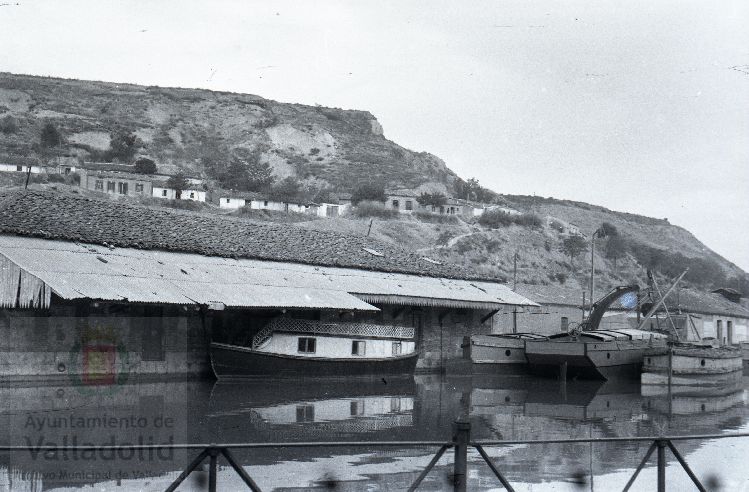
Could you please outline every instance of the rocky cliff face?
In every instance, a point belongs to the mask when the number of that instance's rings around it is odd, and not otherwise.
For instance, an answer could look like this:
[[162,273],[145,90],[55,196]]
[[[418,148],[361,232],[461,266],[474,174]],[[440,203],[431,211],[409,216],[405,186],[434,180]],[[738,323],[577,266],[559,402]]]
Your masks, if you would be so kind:
[[415,187],[427,184],[450,189],[456,177],[439,158],[429,154],[410,151],[386,139],[381,126],[370,112],[282,103],[251,95],[192,89],[167,88],[27,76],[1,73],[0,82],[0,154],[39,155],[39,137],[42,126],[49,122],[59,130],[65,141],[55,152],[74,155],[86,160],[96,160],[109,148],[111,136],[119,134],[131,134],[138,137],[137,155],[147,156],[156,161],[163,172],[173,172],[179,169],[195,174],[204,174],[212,163],[229,161],[235,156],[251,156],[270,164],[276,177],[292,176],[345,190],[364,180],[381,181],[392,187]]

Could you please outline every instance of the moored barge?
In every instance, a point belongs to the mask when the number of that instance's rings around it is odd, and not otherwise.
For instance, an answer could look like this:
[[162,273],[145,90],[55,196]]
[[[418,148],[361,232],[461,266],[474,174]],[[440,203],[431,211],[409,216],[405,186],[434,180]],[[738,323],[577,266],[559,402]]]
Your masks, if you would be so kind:
[[281,318],[271,322],[253,338],[252,345],[248,347],[216,342],[211,343],[211,362],[214,373],[219,380],[259,377],[306,377],[330,376],[337,377],[397,375],[413,374],[418,355],[415,349],[414,329],[410,327],[391,326],[357,323],[326,323],[286,318]]

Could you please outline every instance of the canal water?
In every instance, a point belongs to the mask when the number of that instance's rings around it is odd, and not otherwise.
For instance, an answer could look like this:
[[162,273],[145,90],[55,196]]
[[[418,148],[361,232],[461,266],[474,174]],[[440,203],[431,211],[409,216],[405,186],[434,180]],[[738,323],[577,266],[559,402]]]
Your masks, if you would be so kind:
[[[368,382],[319,380],[227,384],[205,381],[111,384],[0,386],[0,445],[26,445],[30,451],[0,454],[0,491],[73,490],[122,491],[163,490],[195,456],[197,451],[98,453],[46,452],[36,449],[40,445],[88,445],[92,444],[329,441],[450,440],[454,420],[468,417],[474,438],[518,440],[730,433],[749,431],[748,376],[733,387],[669,394],[655,389],[641,388],[639,383],[576,381],[566,383],[518,375],[447,378],[429,376]],[[238,450],[234,453],[263,490],[361,490],[376,491],[403,490],[419,475],[437,448],[371,449],[366,447],[320,448]],[[621,490],[646,451],[648,443],[539,444],[486,448],[497,465],[518,491]],[[749,490],[749,438],[676,442],[677,447],[698,476],[713,490]],[[469,453],[469,490],[503,490],[476,451]],[[423,483],[421,490],[450,490],[452,453],[448,451]],[[672,455],[668,454],[668,490],[693,490],[691,483]],[[242,490],[240,478],[222,461],[218,478],[219,490]],[[655,490],[654,456],[631,490]],[[189,477],[180,490],[206,490],[207,474],[203,468]]]

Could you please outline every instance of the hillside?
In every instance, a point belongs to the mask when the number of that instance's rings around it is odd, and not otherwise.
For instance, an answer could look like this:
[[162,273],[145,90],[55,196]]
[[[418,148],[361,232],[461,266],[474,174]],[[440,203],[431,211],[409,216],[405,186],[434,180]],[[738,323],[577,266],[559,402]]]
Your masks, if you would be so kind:
[[329,185],[337,189],[349,189],[358,182],[373,180],[395,187],[435,186],[439,189],[451,189],[456,176],[440,159],[430,154],[410,151],[386,139],[376,118],[369,112],[281,103],[251,95],[193,89],[177,89],[29,76],[0,73],[0,152],[20,156],[36,156],[40,154],[39,137],[42,126],[51,122],[59,131],[64,140],[55,153],[75,155],[85,160],[101,160],[112,139],[120,134],[137,136],[136,154],[150,157],[158,163],[160,171],[169,173],[181,169],[190,174],[209,176],[219,174],[235,158],[268,162],[277,178],[294,175],[320,187]]
[[[393,188],[436,189],[452,195],[464,183],[437,156],[414,152],[386,139],[376,118],[368,112],[278,102],[251,95],[192,89],[163,88],[4,74],[0,74],[0,156],[41,158],[64,155],[83,161],[112,159],[114,145],[123,136],[134,136],[129,163],[143,155],[154,160],[162,173],[181,171],[208,178],[211,187],[231,170],[230,163],[267,163],[277,179],[294,175],[306,189],[350,191],[360,182],[375,181]],[[388,220],[375,219],[370,232],[368,219],[348,217],[329,220],[308,220],[305,216],[289,217],[277,214],[244,214],[244,219],[296,223],[303,227],[370,236],[507,280],[513,279],[514,257],[518,252],[517,280],[524,283],[557,284],[583,288],[590,273],[590,251],[571,258],[560,250],[566,235],[548,224],[551,219],[578,226],[581,233],[589,235],[605,222],[615,227],[627,244],[618,255],[611,255],[610,238],[597,240],[595,260],[599,288],[645,279],[646,267],[659,271],[664,280],[674,277],[689,265],[691,273],[686,282],[702,288],[724,285],[746,289],[746,273],[712,251],[687,231],[664,220],[613,211],[595,205],[559,199],[485,193],[487,198],[540,219],[540,227],[513,225],[491,229],[467,220],[435,223],[406,216]],[[43,147],[40,142],[41,130],[51,123],[62,137],[59,145]],[[6,176],[0,182],[1,187],[18,186],[23,178]],[[148,205],[187,206],[150,199]],[[212,213],[225,213],[202,203],[198,208]]]

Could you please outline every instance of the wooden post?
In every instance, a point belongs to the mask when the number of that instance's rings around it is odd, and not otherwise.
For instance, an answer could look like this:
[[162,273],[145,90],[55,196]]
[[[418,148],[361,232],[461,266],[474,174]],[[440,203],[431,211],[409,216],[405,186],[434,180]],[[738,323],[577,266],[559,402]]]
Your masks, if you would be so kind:
[[567,361],[563,362],[559,365],[559,375],[560,381],[565,382],[567,378],[567,373],[568,365]]
[[454,468],[453,474],[454,492],[467,492],[467,451],[470,440],[470,422],[466,420],[460,420],[454,422],[454,441],[455,445]]

